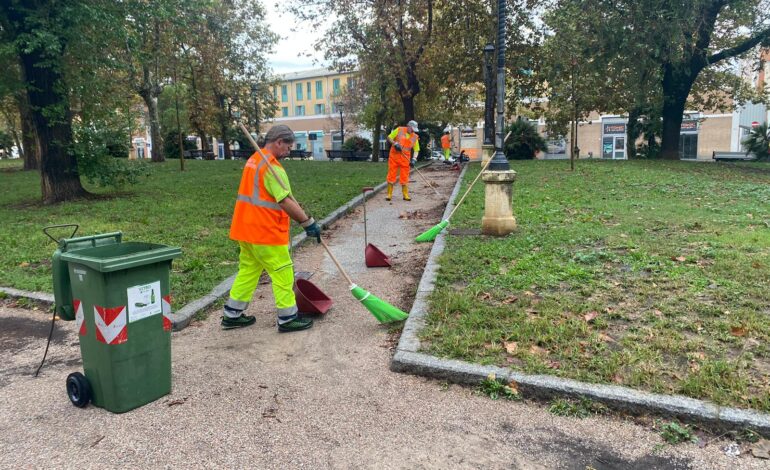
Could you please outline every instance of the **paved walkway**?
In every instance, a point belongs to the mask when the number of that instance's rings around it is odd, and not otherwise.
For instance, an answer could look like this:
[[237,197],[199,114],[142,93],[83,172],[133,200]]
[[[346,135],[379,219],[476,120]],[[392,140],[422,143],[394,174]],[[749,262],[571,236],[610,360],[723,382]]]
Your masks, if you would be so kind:
[[[655,451],[662,441],[654,430],[617,417],[599,417],[580,420],[553,416],[543,405],[489,400],[467,388],[390,372],[388,366],[398,332],[379,324],[353,297],[321,246],[308,242],[295,255],[296,270],[314,273],[309,279],[335,300],[334,308],[308,332],[280,335],[275,329],[270,284],[260,285],[249,312],[258,316],[257,325],[243,330],[221,331],[217,312],[173,335],[173,394],[128,413],[115,415],[98,408],[77,409],[69,403],[63,386],[67,373],[81,369],[75,322],[59,323],[48,361],[39,378],[30,377],[41,358],[48,329],[47,314],[0,305],[0,394],[0,468],[31,467],[154,467],[347,468],[562,468],[573,469],[768,468],[770,463],[746,456],[729,457],[721,450],[728,442],[716,440],[701,448],[691,443]],[[430,245],[415,245],[412,238],[437,222],[445,203],[418,179],[412,185],[413,202],[402,202],[399,194],[388,204],[380,193],[368,203],[369,241],[393,258],[393,269],[366,269],[363,263],[363,227],[360,207],[325,233],[325,238],[356,282],[381,298],[408,312]],[[457,174],[436,165],[422,172],[437,183],[439,191],[448,198]]]

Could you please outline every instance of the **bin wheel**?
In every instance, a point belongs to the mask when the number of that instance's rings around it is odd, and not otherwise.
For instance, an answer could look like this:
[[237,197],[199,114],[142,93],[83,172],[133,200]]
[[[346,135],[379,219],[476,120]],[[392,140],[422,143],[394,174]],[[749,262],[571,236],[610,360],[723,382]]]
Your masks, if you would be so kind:
[[67,393],[73,405],[83,409],[91,400],[92,394],[90,384],[84,375],[79,372],[75,372],[68,375],[66,382]]

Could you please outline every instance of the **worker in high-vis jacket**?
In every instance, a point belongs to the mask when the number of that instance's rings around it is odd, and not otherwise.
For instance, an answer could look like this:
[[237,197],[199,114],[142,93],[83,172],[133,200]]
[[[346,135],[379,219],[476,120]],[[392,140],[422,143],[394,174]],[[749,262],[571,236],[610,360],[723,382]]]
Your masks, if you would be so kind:
[[399,181],[402,188],[403,198],[406,202],[411,200],[408,190],[410,167],[414,165],[414,160],[419,152],[420,148],[417,132],[419,132],[417,121],[411,120],[406,125],[395,128],[389,135],[387,140],[391,145],[388,159],[387,188],[387,202],[392,199],[393,188],[396,182],[397,174],[400,170]]
[[441,138],[441,145],[443,153],[444,158],[444,162],[449,163],[451,144],[451,140],[449,130],[445,130]]
[[237,241],[240,245],[239,268],[224,309],[221,324],[223,329],[246,327],[255,323],[255,317],[244,313],[253,295],[263,271],[267,271],[271,279],[277,314],[278,332],[294,332],[312,327],[312,320],[299,316],[293,291],[294,277],[293,265],[289,252],[290,218],[300,223],[309,237],[315,238],[320,242],[321,229],[312,217],[308,216],[293,197],[287,174],[278,160],[288,156],[295,139],[293,131],[286,125],[275,125],[267,132],[263,152],[275,172],[275,176],[259,153],[254,153],[247,162],[243,171],[230,230],[230,238]]

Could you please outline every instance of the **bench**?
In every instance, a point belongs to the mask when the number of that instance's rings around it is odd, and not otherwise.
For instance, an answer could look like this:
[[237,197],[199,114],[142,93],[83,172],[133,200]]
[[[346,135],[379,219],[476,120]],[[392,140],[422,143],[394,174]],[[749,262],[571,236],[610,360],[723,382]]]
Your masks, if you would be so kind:
[[716,161],[751,161],[756,160],[756,156],[751,154],[747,154],[744,152],[717,151],[713,151],[712,158]]
[[190,159],[195,159],[214,160],[215,156],[214,152],[210,151],[205,152],[199,149],[197,150],[184,150],[184,157]]
[[293,159],[300,158],[298,159],[304,160],[311,157],[312,153],[308,151],[300,150],[294,149],[296,150],[290,150],[290,154],[289,154],[288,158]]
[[328,159],[332,161],[338,158],[344,161],[367,161],[370,159],[371,153],[366,151],[340,150],[327,150],[326,151]]

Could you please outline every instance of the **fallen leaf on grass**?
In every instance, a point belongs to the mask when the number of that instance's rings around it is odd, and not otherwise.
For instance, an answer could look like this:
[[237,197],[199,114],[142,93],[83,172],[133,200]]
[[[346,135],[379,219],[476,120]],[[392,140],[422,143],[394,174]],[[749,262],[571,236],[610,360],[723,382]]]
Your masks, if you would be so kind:
[[28,262],[23,262],[19,264],[19,267],[25,268],[30,266],[30,263]]
[[547,367],[548,367],[552,369],[559,369],[560,367],[560,362],[556,361],[549,361],[546,363]]
[[489,300],[492,298],[492,294],[487,292],[484,292],[479,296],[480,300]]
[[505,349],[508,354],[513,355],[516,353],[518,346],[519,345],[515,342],[503,342]]
[[659,309],[654,309],[652,314],[659,318],[661,318],[663,315],[662,311],[658,310]]
[[603,341],[605,342],[614,343],[617,341],[611,337],[608,335],[603,333],[599,333],[598,338]]
[[532,345],[529,350],[529,353],[535,355],[541,356],[549,354],[549,353],[550,352],[543,348],[536,345]]
[[676,256],[678,257],[673,257],[671,258],[673,261],[682,262],[686,261],[686,257],[682,256]]
[[584,320],[589,323],[593,321],[594,319],[598,317],[599,313],[595,311],[590,311],[583,316]]
[[735,327],[731,327],[731,334],[734,336],[741,337],[745,336],[747,332],[746,328],[739,326]]
[[519,297],[515,296],[508,296],[510,297],[506,297],[502,302],[504,304],[511,304],[517,301]]
[[508,386],[514,394],[518,394],[519,393],[517,381],[512,380],[507,384]]

